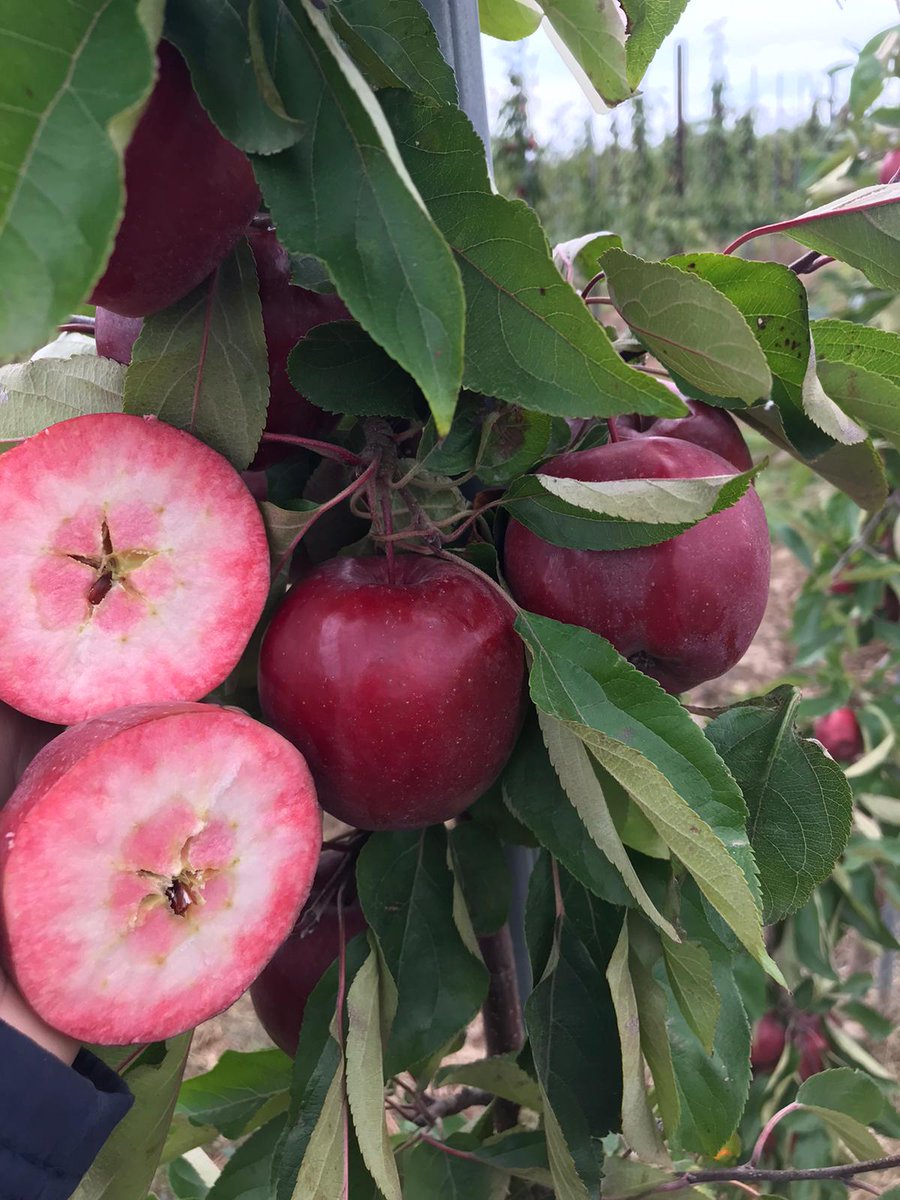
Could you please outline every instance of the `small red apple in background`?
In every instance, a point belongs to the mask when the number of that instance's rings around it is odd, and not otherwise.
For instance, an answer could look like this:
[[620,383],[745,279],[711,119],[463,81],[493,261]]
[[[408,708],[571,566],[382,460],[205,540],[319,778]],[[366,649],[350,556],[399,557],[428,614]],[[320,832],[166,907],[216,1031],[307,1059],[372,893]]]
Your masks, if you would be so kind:
[[734,418],[726,411],[693,399],[681,397],[690,410],[690,416],[671,419],[632,415],[616,418],[615,427],[620,440],[627,440],[647,435],[680,439],[707,449],[725,459],[739,472],[749,470],[753,464],[749,450]]
[[825,1070],[825,1057],[830,1045],[824,1034],[824,1028],[820,1017],[813,1014],[802,1014],[792,1030],[791,1037],[799,1052],[798,1074],[802,1081]]
[[754,1030],[751,1048],[751,1065],[754,1072],[771,1072],[779,1062],[786,1044],[786,1032],[785,1025],[774,1011],[767,1011],[757,1023]]
[[[572,550],[550,544],[511,519],[504,547],[505,575],[514,596],[524,608],[569,624],[581,625],[608,639],[624,657],[673,692],[680,692],[722,674],[742,658],[762,620],[768,595],[770,547],[764,509],[753,488],[733,507],[704,520],[681,535],[655,546],[609,551]],[[547,475],[591,481],[650,478],[682,479],[735,473],[733,466],[709,451],[679,439],[646,436],[554,457],[540,469]]]
[[[322,854],[308,902],[293,930],[252,986],[250,993],[257,1016],[273,1042],[291,1057],[295,1055],[306,1002],[325,971],[338,956],[341,942],[341,916],[343,923],[343,939],[345,944],[366,928],[366,922],[356,895],[353,871],[345,853],[325,850]],[[334,886],[336,873],[348,867],[340,911],[338,907],[338,888]]]
[[856,589],[856,585],[851,581],[839,577],[830,584],[828,590],[831,595],[846,595],[853,594]]
[[321,844],[321,818],[311,777],[301,754],[277,733],[238,711],[205,704],[138,705],[72,727],[39,752],[0,815],[0,907],[3,959],[21,994],[47,1024],[78,1040],[113,1045],[160,1040],[188,1029],[228,1007],[249,986],[292,927],[312,884]]
[[894,181],[894,177],[900,170],[900,148],[896,148],[889,151],[881,161],[879,173],[879,182],[883,184]]
[[258,694],[267,719],[299,747],[309,760],[323,807],[341,820],[367,830],[423,827],[458,815],[490,786],[510,755],[520,726],[524,676],[524,649],[513,627],[513,609],[490,585],[453,561],[411,554],[398,556],[392,565],[384,556],[334,559],[306,573],[292,588],[277,610],[262,642]]
[[863,753],[864,743],[861,729],[855,713],[850,707],[842,707],[817,719],[814,724],[814,736],[825,748],[837,762],[852,763]]
[[170,700],[197,700],[219,685],[237,663],[262,612],[269,588],[269,551],[259,509],[238,474],[224,458],[192,436],[155,419],[105,412],[58,422],[0,456],[0,553],[6,573],[0,595],[0,699],[41,720],[69,724],[127,704]]
[[900,597],[897,592],[891,586],[886,585],[884,589],[882,601],[875,615],[888,622],[895,623],[900,623]]
[[166,42],[158,43],[158,80],[127,148],[124,161],[126,202],[124,213],[106,269],[91,296],[92,303],[129,317],[145,316],[171,304],[196,287],[231,250],[258,208],[259,192],[248,158],[218,132],[195,96],[186,64],[175,47]]
[[62,731],[61,727],[37,721],[0,702],[0,808],[8,800],[29,763],[42,748]]

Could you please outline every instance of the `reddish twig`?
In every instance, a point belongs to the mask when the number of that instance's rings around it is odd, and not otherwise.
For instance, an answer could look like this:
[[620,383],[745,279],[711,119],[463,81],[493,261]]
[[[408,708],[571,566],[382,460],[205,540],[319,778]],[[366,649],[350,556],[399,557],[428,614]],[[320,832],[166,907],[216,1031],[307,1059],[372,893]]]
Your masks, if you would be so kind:
[[581,295],[582,299],[586,301],[594,287],[605,278],[605,271],[599,271],[591,278],[582,290]]
[[801,1104],[797,1102],[792,1102],[774,1114],[764,1126],[753,1148],[749,1161],[750,1166],[757,1166],[761,1158],[770,1135],[776,1126],[789,1114],[802,1108]]
[[763,1168],[751,1166],[749,1162],[731,1169],[727,1168],[688,1171],[674,1179],[653,1185],[645,1191],[631,1196],[628,1200],[637,1200],[661,1193],[676,1193],[701,1183],[725,1184],[768,1183],[787,1184],[804,1181],[840,1181],[849,1183],[855,1180],[858,1175],[889,1170],[900,1167],[900,1155],[880,1159],[818,1168]]
[[274,582],[289,563],[299,543],[309,530],[326,512],[357,492],[365,486],[378,469],[379,463],[375,458],[362,473],[346,487],[330,499],[322,504],[312,515],[293,540],[277,566],[273,576]]
[[289,444],[312,451],[323,457],[328,458],[348,466],[361,466],[364,460],[358,455],[337,445],[315,439],[302,438],[292,435],[263,432],[261,442],[283,443]]
[[588,305],[602,305],[615,307],[615,303],[610,297],[588,297],[583,301]]

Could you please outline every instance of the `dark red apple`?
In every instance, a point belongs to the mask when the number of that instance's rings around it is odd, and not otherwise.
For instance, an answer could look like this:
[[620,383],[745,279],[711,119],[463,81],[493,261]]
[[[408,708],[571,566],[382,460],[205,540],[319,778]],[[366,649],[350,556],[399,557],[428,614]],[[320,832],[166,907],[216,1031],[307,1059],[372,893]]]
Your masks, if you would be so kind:
[[[291,284],[289,255],[277,238],[274,228],[254,227],[249,230],[248,236],[256,263],[269,363],[270,395],[266,426],[266,432],[312,438],[333,427],[338,418],[317,408],[294,388],[288,375],[287,362],[291,350],[312,328],[327,322],[350,319],[350,314],[337,295],[321,294]],[[261,470],[291,452],[289,447],[271,444],[261,446],[252,465]]]
[[831,595],[846,595],[853,594],[856,589],[855,584],[851,581],[839,577],[830,584],[828,590]]
[[232,249],[258,208],[259,192],[248,157],[219,133],[196,98],[185,62],[173,45],[162,41],[158,48],[159,76],[124,156],[126,205],[107,267],[91,296],[91,302],[125,316],[144,316],[172,304],[197,286]]
[[676,438],[700,446],[717,454],[733,465],[739,473],[749,469],[753,466],[749,450],[734,418],[726,411],[693,399],[682,397],[692,414],[682,418],[657,418],[638,415],[626,415],[615,420],[615,426],[620,440],[627,440],[647,435]]
[[896,148],[889,151],[881,161],[879,175],[879,182],[885,184],[894,181],[894,177],[900,170],[900,148]]
[[383,556],[334,559],[306,573],[293,587],[279,607],[262,641],[259,676],[260,702],[269,721],[308,756],[325,810],[347,823],[369,830],[423,827],[458,815],[490,786],[509,757],[520,725],[524,674],[524,651],[513,626],[513,610],[492,586],[461,566],[438,557],[399,556],[392,566]]
[[855,712],[849,707],[842,707],[818,719],[814,724],[814,735],[837,762],[850,763],[856,760],[863,753],[864,745],[862,734]]
[[754,1072],[771,1072],[779,1062],[786,1044],[786,1034],[785,1025],[773,1010],[764,1014],[756,1024],[753,1034],[751,1049],[751,1065]]
[[[764,509],[753,488],[735,506],[705,519],[681,535],[655,546],[607,551],[565,549],[545,541],[512,519],[508,525],[504,552],[506,577],[515,598],[527,609],[566,623],[583,626],[608,639],[621,654],[672,692],[681,692],[722,674],[741,659],[761,623],[768,595],[770,548]],[[541,468],[546,475],[592,481],[651,478],[679,479],[734,474],[733,466],[708,450],[679,439],[647,436],[555,456]]]
[[[291,1057],[295,1055],[306,1002],[325,971],[338,956],[341,943],[341,920],[338,907],[338,889],[330,887],[336,871],[346,859],[346,854],[333,851],[323,851],[310,897],[293,930],[251,988],[250,994],[257,1015],[268,1035],[276,1045]],[[366,922],[356,895],[353,873],[351,869],[342,896],[343,939],[345,944],[366,928]]]
[[882,600],[876,614],[880,619],[893,623],[900,623],[900,597],[897,592],[891,586],[886,585],[884,589]]
[[825,1057],[830,1045],[824,1034],[823,1025],[820,1017],[810,1014],[803,1014],[796,1022],[791,1036],[799,1052],[798,1074],[801,1080],[805,1080],[813,1075],[820,1073],[825,1067]]
[[123,316],[103,307],[96,308],[94,332],[97,355],[108,358],[127,366],[131,361],[133,348],[143,326],[143,318]]

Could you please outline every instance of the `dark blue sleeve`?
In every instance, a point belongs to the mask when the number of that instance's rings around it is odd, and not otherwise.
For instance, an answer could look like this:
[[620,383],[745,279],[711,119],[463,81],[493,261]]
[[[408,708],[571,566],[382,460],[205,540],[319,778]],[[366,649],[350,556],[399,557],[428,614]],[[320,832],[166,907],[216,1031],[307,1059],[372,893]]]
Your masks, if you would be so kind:
[[0,1020],[0,1200],[68,1200],[115,1126],[134,1102],[121,1078],[90,1054],[82,1050],[71,1068]]

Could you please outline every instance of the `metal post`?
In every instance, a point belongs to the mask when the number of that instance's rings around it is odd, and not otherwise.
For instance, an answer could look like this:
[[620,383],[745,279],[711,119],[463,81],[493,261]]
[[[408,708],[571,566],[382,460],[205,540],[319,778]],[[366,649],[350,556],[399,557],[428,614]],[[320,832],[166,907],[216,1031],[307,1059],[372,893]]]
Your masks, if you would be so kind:
[[[422,0],[435,28],[443,54],[455,72],[461,108],[468,115],[485,146],[489,170],[492,170],[490,134],[485,93],[477,0]],[[532,986],[532,971],[524,934],[524,918],[529,880],[535,859],[535,852],[524,848],[508,847],[506,852],[512,883],[512,894],[509,920],[519,991],[523,1001],[530,993]]]

